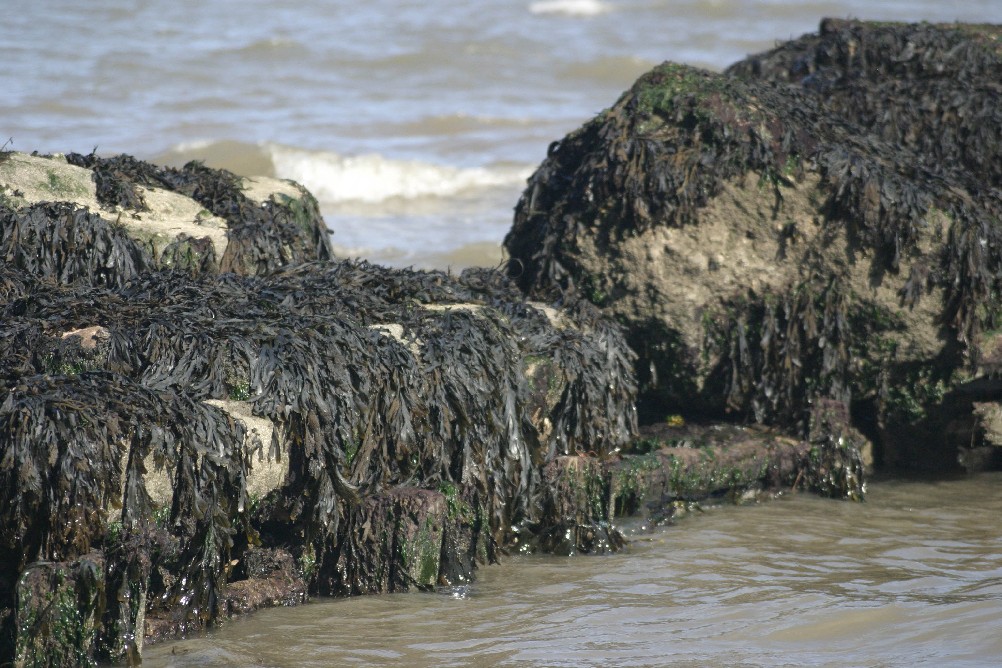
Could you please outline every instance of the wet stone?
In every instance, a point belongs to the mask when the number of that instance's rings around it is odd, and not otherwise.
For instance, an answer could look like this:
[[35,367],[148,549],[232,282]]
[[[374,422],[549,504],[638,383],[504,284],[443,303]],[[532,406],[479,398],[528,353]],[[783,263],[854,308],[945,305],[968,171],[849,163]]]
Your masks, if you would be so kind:
[[592,456],[558,456],[543,469],[543,477],[547,491],[544,497],[543,515],[527,547],[555,554],[570,555],[581,553],[599,554],[619,550],[625,543],[625,539],[612,523],[608,474],[602,461]]
[[351,595],[393,592],[432,588],[438,583],[443,541],[443,531],[448,518],[448,508],[445,495],[440,492],[403,487],[365,498],[351,513],[332,553],[332,561],[321,565],[319,575],[322,593],[333,595]]
[[21,575],[17,587],[16,642],[13,665],[17,668],[27,668],[35,666],[70,667],[96,665],[92,654],[95,637],[100,624],[100,616],[104,594],[103,561],[100,555],[92,554],[74,561],[57,563],[41,562],[29,565]]
[[476,571],[479,567],[497,560],[497,546],[492,543],[482,504],[477,503],[474,495],[451,484],[444,484],[440,488],[445,497],[447,508],[442,540],[442,554],[439,572],[438,584],[445,586],[463,586],[474,580]]
[[262,608],[299,605],[308,599],[307,587],[292,556],[287,550],[267,548],[250,548],[243,554],[243,568],[246,578],[231,582],[226,586],[221,607],[224,615],[231,616],[245,614]]
[[686,504],[717,499],[739,502],[760,492],[777,492],[802,487],[801,478],[810,471],[809,459],[811,446],[808,442],[790,438],[777,431],[728,425],[688,425],[677,427],[664,424],[645,428],[629,453],[607,463],[610,480],[610,503],[616,515],[639,515],[654,523],[669,520],[677,510],[685,508]]

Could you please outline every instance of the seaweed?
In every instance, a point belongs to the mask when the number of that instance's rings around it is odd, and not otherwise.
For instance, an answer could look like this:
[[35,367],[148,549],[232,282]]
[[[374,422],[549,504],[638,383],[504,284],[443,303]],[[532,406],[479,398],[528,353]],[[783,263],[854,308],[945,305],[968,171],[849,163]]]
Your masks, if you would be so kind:
[[123,228],[113,225],[85,208],[66,203],[40,203],[21,210],[0,210],[0,255],[10,267],[39,278],[49,278],[65,284],[76,283],[121,287],[128,279],[155,268],[153,259]]
[[739,411],[750,408],[756,421],[792,424],[802,423],[807,411],[817,399],[824,397],[846,402],[850,401],[856,366],[866,355],[865,347],[875,336],[894,328],[881,329],[873,320],[853,316],[860,308],[842,277],[818,275],[807,280],[785,294],[733,303],[725,310],[726,320],[709,322],[708,339],[719,348],[721,366],[727,370],[724,390],[729,408]]
[[137,185],[149,187],[159,186],[163,183],[158,177],[158,171],[153,165],[138,160],[131,156],[123,155],[113,159],[101,159],[93,152],[87,155],[72,153],[65,154],[66,160],[70,165],[92,169],[98,201],[107,208],[121,207],[139,211],[148,211],[149,208]]
[[[642,439],[630,448],[632,453],[603,462],[609,512],[620,514],[641,513],[648,526],[670,521],[697,503],[721,499],[736,503],[761,500],[764,495],[781,494],[803,488],[830,498],[862,500],[865,493],[860,447],[866,440],[851,426],[845,404],[832,400],[821,400],[811,409],[809,434],[805,440],[791,438],[769,427],[726,424],[651,424],[641,428]],[[582,469],[584,464],[571,461],[570,470]]]
[[189,162],[181,168],[158,167],[124,154],[109,158],[71,153],[66,156],[69,163],[93,170],[99,202],[106,207],[118,206],[136,210],[146,210],[146,203],[136,186],[163,188],[192,198],[213,214],[226,220],[228,243],[222,258],[218,258],[219,270],[249,275],[264,274],[284,266],[317,260],[331,259],[333,255],[328,233],[315,199],[304,190],[299,201],[280,199],[258,204],[244,194],[240,177],[226,170],[209,168],[197,161]]
[[126,535],[149,532],[154,508],[145,484],[148,462],[171,477],[172,494],[168,531],[179,543],[168,565],[180,577],[149,594],[151,600],[177,614],[180,629],[199,628],[215,617],[217,600],[234,535],[240,528],[246,470],[243,447],[243,427],[217,409],[171,392],[156,392],[123,377],[103,371],[90,371],[71,376],[36,376],[20,378],[7,392],[0,409],[0,443],[4,443],[0,474],[7,497],[3,505],[1,552],[9,577],[16,577],[30,561],[67,561],[104,544],[109,525],[116,512]]
[[994,101],[998,96],[996,83],[1002,68],[1002,54],[998,47],[999,27],[990,25],[881,23],[853,20],[823,19],[818,32],[785,43],[768,52],[751,56],[727,68],[728,74],[746,79],[764,79],[794,83],[817,97],[829,112],[852,121],[881,139],[913,150],[926,169],[942,169],[976,190],[987,184],[997,187],[1002,184],[999,158],[1002,147],[997,130],[1002,122],[1002,112]]

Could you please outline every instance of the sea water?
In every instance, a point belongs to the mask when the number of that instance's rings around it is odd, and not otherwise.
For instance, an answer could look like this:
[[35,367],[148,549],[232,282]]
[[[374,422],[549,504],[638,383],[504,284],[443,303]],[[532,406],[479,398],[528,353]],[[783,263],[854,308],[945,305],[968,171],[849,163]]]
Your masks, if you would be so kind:
[[392,265],[442,268],[497,264],[502,259],[500,246],[526,178],[546,155],[547,146],[610,105],[641,74],[665,59],[718,70],[739,59],[816,29],[822,16],[941,21],[1002,21],[1002,1],[985,0],[945,3],[940,0],[853,0],[848,2],[753,0],[374,0],[365,2],[242,0],[5,0],[0,25],[0,142],[21,151],[127,153],[162,164],[179,165],[193,158],[243,174],[266,174],[300,181],[318,197],[339,254]]

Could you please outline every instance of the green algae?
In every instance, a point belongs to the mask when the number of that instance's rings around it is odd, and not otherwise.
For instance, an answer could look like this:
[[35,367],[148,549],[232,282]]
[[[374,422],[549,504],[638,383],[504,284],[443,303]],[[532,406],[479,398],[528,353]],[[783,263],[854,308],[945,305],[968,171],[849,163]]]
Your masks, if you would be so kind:
[[[615,515],[632,515],[639,511],[644,505],[650,492],[648,476],[663,469],[663,464],[657,453],[652,452],[646,455],[628,456],[624,458],[625,466],[617,467],[613,474],[611,487],[612,507]],[[669,470],[674,470],[677,466],[677,462],[671,461],[668,466]]]
[[19,668],[37,668],[89,666],[96,666],[92,650],[100,621],[103,596],[103,574],[98,563],[84,559],[70,564],[37,564],[25,571],[18,582],[17,634],[13,665]]
[[228,398],[234,401],[249,401],[253,396],[251,385],[249,380],[240,380],[229,385]]
[[401,564],[407,572],[409,579],[414,586],[420,589],[428,589],[434,587],[438,581],[442,548],[442,532],[440,519],[432,517],[426,517],[419,525],[412,539],[402,541],[400,545]]
[[440,485],[439,490],[444,496],[447,504],[447,516],[450,521],[457,522],[469,523],[473,521],[477,518],[478,514],[470,504],[462,498],[456,485],[450,482],[445,482]]
[[47,174],[47,180],[39,184],[40,189],[47,191],[52,194],[53,201],[74,199],[80,197],[87,197],[90,193],[90,189],[84,184],[74,180],[61,173],[51,169]]

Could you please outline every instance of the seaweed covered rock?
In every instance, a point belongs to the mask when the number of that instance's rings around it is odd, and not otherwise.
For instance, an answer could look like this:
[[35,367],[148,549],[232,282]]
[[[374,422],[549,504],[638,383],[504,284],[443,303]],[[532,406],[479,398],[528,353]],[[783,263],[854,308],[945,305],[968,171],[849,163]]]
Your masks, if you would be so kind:
[[0,382],[0,482],[4,491],[0,559],[13,567],[0,576],[5,657],[15,645],[15,592],[18,575],[42,561],[70,562],[95,549],[103,556],[103,614],[94,632],[97,655],[119,661],[139,654],[144,637],[186,633],[252,607],[301,601],[306,591],[337,594],[395,591],[468,581],[479,564],[496,560],[522,528],[538,526],[545,485],[542,469],[558,455],[588,450],[609,456],[635,435],[633,357],[619,329],[586,303],[558,311],[533,307],[503,275],[472,269],[460,275],[387,269],[358,261],[307,263],[257,276],[146,272],[120,285],[78,281],[61,286],[0,263]]
[[557,554],[600,553],[618,550],[625,538],[615,524],[621,516],[640,516],[632,525],[642,530],[668,522],[700,504],[754,502],[791,491],[805,490],[830,498],[861,500],[865,497],[864,466],[860,454],[861,437],[849,424],[843,403],[825,400],[812,412],[811,431],[808,439],[795,439],[775,429],[724,424],[687,424],[676,415],[672,421],[642,427],[640,436],[614,456],[599,457],[586,454],[556,457],[544,467],[545,490],[541,516],[535,531],[522,534],[521,549],[540,549]]
[[766,53],[754,55],[729,67],[726,73],[746,79],[761,79],[794,84],[813,94],[824,108],[886,141],[912,150],[925,169],[946,171],[972,189],[1002,186],[1002,107],[998,104],[999,82],[1002,77],[1002,26],[983,24],[906,24],[824,19],[818,32],[784,43]]
[[97,285],[119,286],[140,273],[162,268],[184,270],[194,274],[228,272],[250,275],[265,273],[287,265],[333,257],[328,234],[313,195],[292,182],[264,178],[244,179],[223,170],[210,169],[194,162],[179,169],[157,167],[125,155],[107,159],[92,155],[43,156],[7,152],[0,154],[0,251],[7,262],[32,274],[64,283],[81,281]]
[[[73,561],[93,550],[101,550],[104,557],[104,610],[125,607],[128,614],[107,625],[102,640],[128,653],[130,643],[119,639],[142,637],[142,613],[129,606],[139,596],[176,616],[180,629],[199,628],[217,615],[217,598],[224,581],[234,537],[249,530],[245,513],[243,428],[219,410],[175,393],[154,391],[122,376],[103,371],[87,371],[65,375],[39,375],[6,380],[5,397],[0,407],[0,475],[5,493],[0,520],[0,557],[7,566],[0,577],[0,592],[13,592],[12,580],[33,563]],[[144,483],[147,462],[166,473],[173,483],[168,506],[155,507]],[[1,648],[6,653],[13,629],[6,627]],[[161,578],[162,573],[182,574]],[[8,598],[0,606],[11,607]]]
[[634,359],[620,329],[585,302],[559,309],[528,303],[513,283],[496,271],[469,270],[460,275],[387,269],[360,262],[334,262],[315,200],[295,184],[242,178],[194,163],[168,170],[124,156],[42,156],[0,152],[0,483],[0,662],[80,664],[101,660],[138,662],[145,640],[197,631],[230,614],[303,601],[308,593],[351,595],[464,583],[527,532],[545,529],[546,465],[555,458],[585,451],[609,457],[636,434]]
[[[825,23],[821,33],[721,75],[667,62],[644,75],[610,108],[557,143],[529,181],[504,244],[512,257],[509,273],[532,298],[584,297],[624,324],[638,357],[641,420],[658,422],[668,414],[747,417],[809,433],[812,407],[822,398],[843,402],[869,437],[882,436],[884,464],[939,469],[956,465],[957,450],[942,447],[943,398],[975,377],[995,346],[1002,272],[1002,197],[993,183],[999,135],[997,82],[1000,59],[994,28]],[[814,76],[793,85],[769,73],[812,70]],[[977,116],[970,130],[992,137],[979,142],[953,116]],[[812,82],[826,81],[820,94]]]

